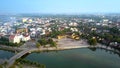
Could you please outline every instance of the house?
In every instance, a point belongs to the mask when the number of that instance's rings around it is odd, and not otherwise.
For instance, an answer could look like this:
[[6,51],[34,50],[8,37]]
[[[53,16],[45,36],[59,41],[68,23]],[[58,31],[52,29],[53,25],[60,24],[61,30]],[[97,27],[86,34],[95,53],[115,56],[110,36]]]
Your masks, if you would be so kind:
[[16,30],[16,33],[20,33],[25,32],[27,33],[28,32],[28,28],[20,28]]
[[80,39],[79,35],[78,35],[74,33],[71,35],[72,40],[73,39],[78,40]]
[[4,37],[4,35],[0,33],[0,39],[3,35]]
[[61,27],[58,28],[58,31],[63,31],[65,28],[61,26]]
[[39,35],[45,35],[46,30],[44,29],[43,29],[41,34]]
[[16,35],[10,35],[9,38],[9,42],[16,43],[20,43],[22,41],[26,41],[30,40],[30,35],[28,34],[23,35],[19,34],[14,34]]
[[31,39],[29,34],[27,34],[23,36],[22,41],[29,41]]
[[49,30],[45,30],[45,35],[49,35],[50,33],[50,31]]
[[68,25],[71,26],[76,26],[79,25],[75,22],[72,22]]
[[78,32],[78,29],[76,28],[71,28],[69,29],[73,32]]
[[32,31],[30,35],[31,39],[35,39],[36,37],[36,31],[33,31],[33,33]]
[[19,36],[15,35],[10,35],[9,38],[9,42],[16,43],[20,43],[20,39]]
[[91,31],[93,31],[97,30],[97,28],[91,28]]
[[66,38],[66,36],[64,35],[58,35],[57,38],[58,39]]

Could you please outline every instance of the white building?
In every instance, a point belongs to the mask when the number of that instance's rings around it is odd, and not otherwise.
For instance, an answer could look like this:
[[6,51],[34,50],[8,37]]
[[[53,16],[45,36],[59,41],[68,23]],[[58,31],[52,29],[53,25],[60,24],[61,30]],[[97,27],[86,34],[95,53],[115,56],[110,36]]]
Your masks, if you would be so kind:
[[28,34],[24,36],[23,35],[22,41],[29,41],[31,39],[29,34]]
[[20,43],[22,41],[27,41],[31,39],[30,36],[31,35],[25,35],[25,36],[18,34],[14,35],[10,35],[9,40],[9,42],[16,43]]
[[16,35],[10,35],[9,40],[9,42],[16,43],[20,43],[20,37]]

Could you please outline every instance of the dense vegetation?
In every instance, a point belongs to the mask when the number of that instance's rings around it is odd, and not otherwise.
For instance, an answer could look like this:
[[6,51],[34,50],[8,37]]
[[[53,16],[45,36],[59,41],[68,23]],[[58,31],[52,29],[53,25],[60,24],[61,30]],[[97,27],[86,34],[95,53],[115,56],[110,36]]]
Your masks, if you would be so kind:
[[[108,46],[115,48],[116,48],[120,49],[120,31],[118,27],[113,27],[105,26],[101,26],[91,25],[87,23],[88,24],[84,24],[80,23],[82,24],[78,26],[79,29],[82,33],[81,38],[86,39],[87,39],[89,44],[92,45],[96,45],[96,43],[100,43],[105,45]],[[96,30],[91,30],[92,28],[96,28]],[[94,38],[94,39],[91,38],[95,37]]]
[[34,65],[38,67],[39,68],[46,68],[46,67],[44,64],[40,64],[36,62],[31,61],[20,58],[16,60],[16,63],[20,62],[18,63],[22,64],[25,64]]
[[45,47],[48,43],[50,46],[51,47],[56,47],[56,45],[57,45],[55,41],[52,40],[54,39],[48,38],[50,39],[41,38],[43,39],[39,39],[38,42],[39,43],[36,43],[37,48],[38,47],[43,46]]

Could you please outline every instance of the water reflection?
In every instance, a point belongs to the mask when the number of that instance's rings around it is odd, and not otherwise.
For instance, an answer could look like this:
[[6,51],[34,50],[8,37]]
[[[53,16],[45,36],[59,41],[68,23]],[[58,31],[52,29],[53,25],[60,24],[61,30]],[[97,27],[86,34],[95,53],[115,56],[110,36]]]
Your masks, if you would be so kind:
[[0,59],[9,59],[15,54],[13,52],[2,50],[0,50]]
[[31,61],[33,61],[38,62],[46,65],[47,68],[120,68],[120,64],[119,66],[120,61],[120,57],[119,57],[120,55],[116,52],[105,49],[99,48],[85,48],[83,49],[75,49],[69,50],[57,51],[41,52],[29,54],[29,55],[24,58]]
[[[92,47],[87,48],[92,51],[96,51],[97,49],[101,49],[99,50],[104,51],[110,54],[117,54],[120,58],[120,51],[119,53],[118,49],[113,48],[113,50],[109,50],[104,48],[100,48]],[[107,47],[106,46],[106,48],[107,48]]]
[[96,51],[97,48],[96,47],[92,48],[89,47],[90,50],[92,51]]

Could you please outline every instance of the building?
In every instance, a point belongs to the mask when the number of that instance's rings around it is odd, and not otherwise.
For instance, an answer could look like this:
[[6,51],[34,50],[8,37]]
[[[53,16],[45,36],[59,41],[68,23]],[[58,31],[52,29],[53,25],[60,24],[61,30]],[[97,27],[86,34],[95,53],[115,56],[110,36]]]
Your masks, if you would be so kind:
[[20,33],[24,32],[28,33],[28,29],[26,28],[19,28],[21,29],[17,29],[16,32],[16,33]]
[[64,35],[58,35],[57,38],[58,39],[66,38],[66,36]]
[[14,35],[10,35],[9,38],[9,42],[16,43],[20,43],[22,41],[27,41],[31,39],[29,34],[22,35],[20,34],[16,34]]
[[15,35],[10,35],[9,38],[9,42],[16,43],[20,43],[20,39],[19,36]]
[[29,34],[27,34],[23,36],[22,41],[29,41],[31,39]]
[[79,25],[75,22],[72,22],[68,25],[71,26],[76,26]]

